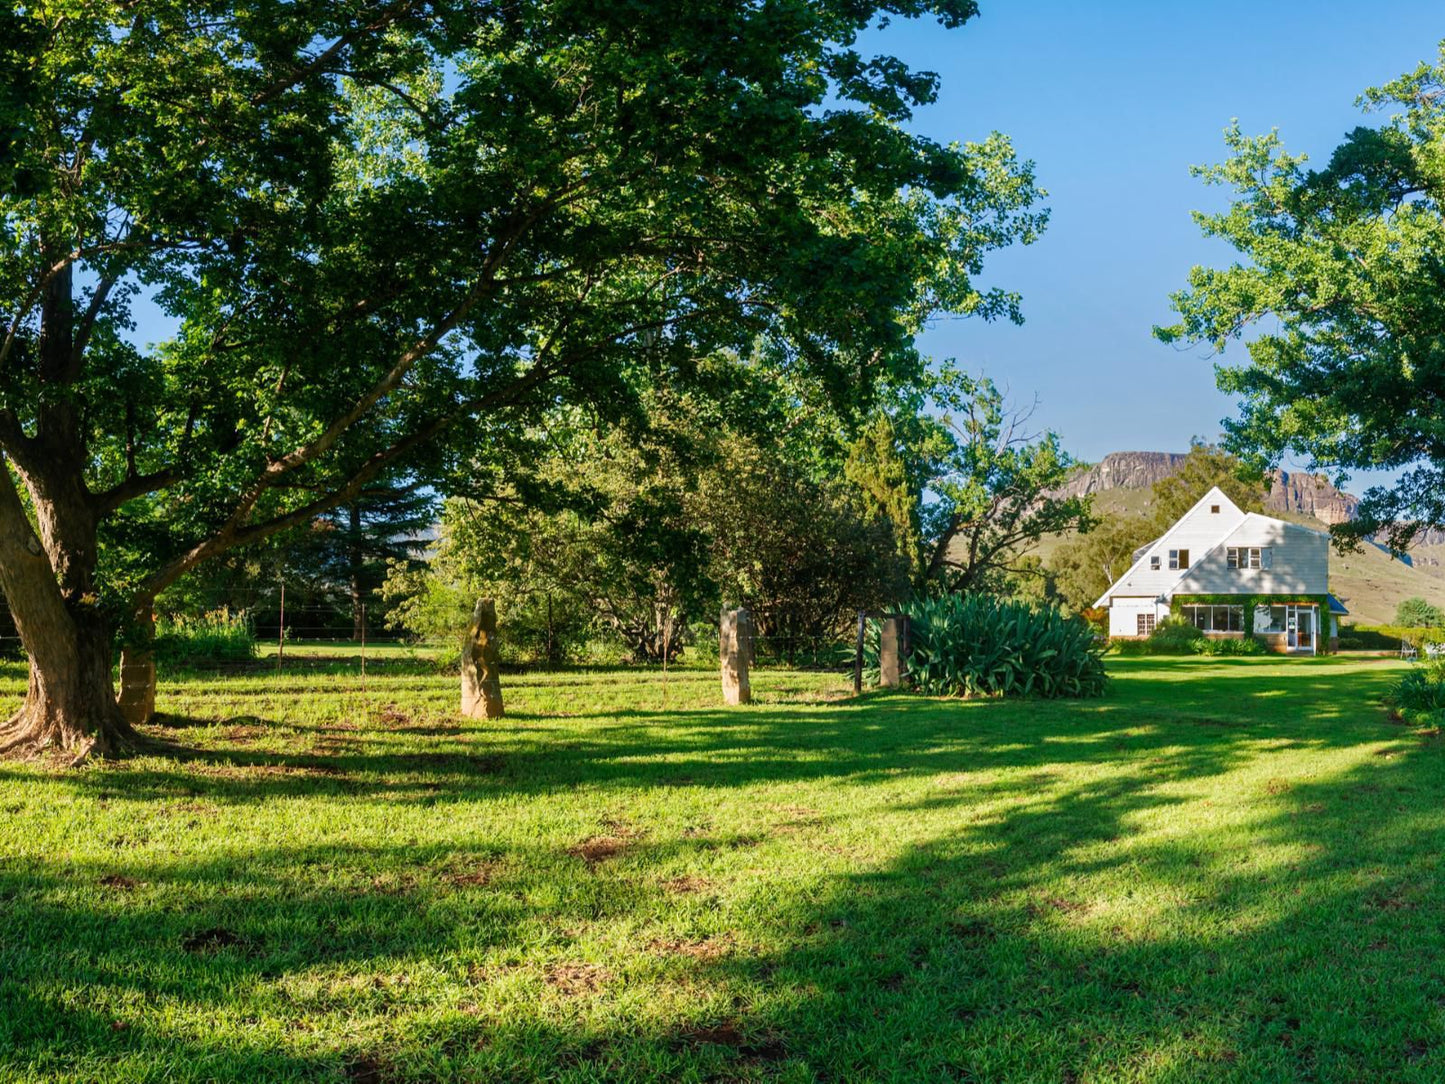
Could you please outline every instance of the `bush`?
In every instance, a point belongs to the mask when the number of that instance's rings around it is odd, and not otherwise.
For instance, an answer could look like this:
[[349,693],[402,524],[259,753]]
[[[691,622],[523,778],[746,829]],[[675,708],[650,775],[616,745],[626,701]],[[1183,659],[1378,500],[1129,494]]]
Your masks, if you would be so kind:
[[1114,639],[1111,644],[1121,655],[1175,655],[1196,653],[1201,650],[1195,646],[1206,641],[1204,633],[1193,625],[1181,618],[1171,616],[1160,621],[1153,632],[1145,640],[1129,639]]
[[1392,691],[1390,701],[1403,719],[1417,725],[1440,725],[1445,722],[1445,659],[1435,659],[1411,667]]
[[1255,656],[1267,654],[1266,645],[1252,635],[1239,638],[1225,638],[1217,639],[1202,637],[1194,642],[1192,646],[1196,653],[1209,656]]
[[937,598],[915,600],[902,609],[911,620],[908,668],[914,688],[929,695],[1075,697],[1102,695],[1107,681],[1100,647],[1092,627],[1080,617],[1067,617],[1056,607],[1002,600],[986,595],[948,595]]
[[1348,634],[1351,639],[1359,639],[1365,649],[1388,651],[1399,651],[1402,641],[1418,647],[1436,643],[1445,643],[1445,629],[1414,626],[1385,625],[1381,626],[1347,626],[1340,631]]
[[1438,628],[1445,625],[1445,612],[1422,597],[1412,597],[1400,602],[1397,609],[1395,625],[1406,627],[1427,627]]
[[1342,636],[1338,640],[1338,646],[1340,651],[1353,650],[1362,650],[1364,647],[1364,642],[1360,637]]
[[240,612],[221,609],[194,616],[161,614],[157,619],[155,646],[155,656],[159,663],[185,664],[200,662],[230,662],[245,661],[257,656],[257,646],[253,627],[247,614]]

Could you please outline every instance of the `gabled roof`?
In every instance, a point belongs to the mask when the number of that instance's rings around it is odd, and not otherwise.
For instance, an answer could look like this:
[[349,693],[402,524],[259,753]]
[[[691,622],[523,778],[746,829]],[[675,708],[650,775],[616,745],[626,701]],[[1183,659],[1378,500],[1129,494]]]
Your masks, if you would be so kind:
[[[1190,518],[1201,506],[1208,504],[1216,504],[1226,505],[1243,515],[1242,511],[1218,486],[1214,486],[1181,516],[1159,537],[1145,547],[1143,551],[1136,551],[1137,556],[1127,571],[1112,583],[1102,596],[1095,602],[1094,607],[1102,606],[1112,593],[1115,585],[1129,579],[1137,570],[1141,570],[1147,551],[1168,541],[1184,522]],[[1162,595],[1172,593],[1173,588],[1189,570],[1183,570],[1173,583],[1158,593]]]
[[1244,514],[1244,519],[1201,555],[1199,559],[1191,563],[1191,567],[1183,572],[1169,590],[1171,594],[1202,567],[1208,556],[1223,547],[1248,526],[1263,523],[1274,524],[1287,529],[1302,531],[1319,536],[1328,537],[1328,532],[1321,531],[1288,521],[1251,512]]

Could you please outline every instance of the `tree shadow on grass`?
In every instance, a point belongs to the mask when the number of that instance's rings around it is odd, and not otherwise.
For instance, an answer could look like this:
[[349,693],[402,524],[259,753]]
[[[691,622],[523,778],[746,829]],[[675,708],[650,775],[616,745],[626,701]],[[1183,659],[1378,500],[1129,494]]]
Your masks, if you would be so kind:
[[[820,890],[794,894],[765,879],[722,901],[706,886],[710,855],[734,847],[801,848],[822,860],[850,840],[848,815],[806,817],[750,842],[721,833],[618,836],[617,849],[412,841],[272,847],[244,843],[210,856],[118,851],[113,859],[0,865],[1,1065],[57,1065],[57,1078],[201,1067],[217,1078],[343,1079],[347,1064],[383,1080],[865,1080],[1440,1080],[1445,1053],[1445,896],[1437,870],[1445,780],[1438,744],[1359,716],[1332,726],[1337,699],[1376,693],[1388,677],[1322,673],[1317,683],[1230,669],[1190,695],[1122,682],[1113,699],[1091,704],[948,704],[900,696],[784,713],[699,711],[614,721],[578,740],[507,740],[492,730],[469,733],[430,760],[344,732],[345,748],[322,757],[194,751],[191,759],[33,779],[35,788],[135,798],[235,802],[336,793],[339,770],[367,797],[390,802],[538,800],[581,786],[600,796],[682,785],[710,796],[754,784],[818,783],[859,788],[858,817],[924,817],[929,831],[856,868],[842,861]],[[1283,750],[1353,755],[1346,770],[1272,779],[1267,755]],[[628,942],[623,956],[597,956],[597,930]],[[452,745],[501,757],[498,771],[485,771]],[[285,1033],[303,1025],[325,1039],[314,1053]],[[921,782],[905,800],[864,785]],[[1213,813],[1215,788],[1234,802]]]

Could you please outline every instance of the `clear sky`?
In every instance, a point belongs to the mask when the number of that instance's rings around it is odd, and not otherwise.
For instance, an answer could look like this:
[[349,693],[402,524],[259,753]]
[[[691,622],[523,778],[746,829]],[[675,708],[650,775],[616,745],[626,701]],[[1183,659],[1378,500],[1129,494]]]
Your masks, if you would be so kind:
[[[1342,3],[1331,0],[1207,0],[1190,4],[1140,0],[979,0],[983,13],[960,30],[946,31],[935,23],[897,23],[864,43],[943,77],[940,99],[915,115],[915,128],[941,141],[977,139],[994,129],[1010,134],[1021,156],[1033,159],[1053,213],[1050,227],[1039,243],[994,256],[984,281],[1022,292],[1025,325],[944,320],[924,335],[924,348],[991,376],[1023,403],[1039,396],[1038,424],[1057,430],[1074,456],[1092,461],[1113,450],[1185,450],[1192,435],[1214,438],[1234,405],[1214,387],[1213,362],[1203,350],[1183,351],[1151,339],[1152,325],[1170,322],[1168,294],[1183,286],[1191,265],[1227,263],[1234,250],[1201,238],[1188,212],[1222,205],[1223,190],[1204,187],[1187,168],[1223,158],[1222,129],[1236,116],[1249,134],[1278,127],[1289,149],[1323,159],[1352,126],[1371,122],[1353,105],[1357,93],[1434,58],[1445,31],[1445,4],[1412,0]],[[1357,475],[1348,488],[1358,493],[1373,477]]]

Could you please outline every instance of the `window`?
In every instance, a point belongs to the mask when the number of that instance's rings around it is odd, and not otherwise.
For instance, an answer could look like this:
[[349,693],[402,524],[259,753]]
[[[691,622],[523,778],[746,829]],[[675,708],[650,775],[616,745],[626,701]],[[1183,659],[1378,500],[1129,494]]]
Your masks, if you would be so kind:
[[1182,617],[1201,631],[1212,632],[1243,632],[1243,605],[1187,605],[1182,607]]
[[1215,504],[1217,505],[1211,505],[1210,510],[1211,514],[1219,514],[1222,506]]
[[1156,615],[1153,613],[1140,613],[1136,615],[1136,632],[1138,636],[1148,636],[1154,632],[1156,621]]
[[1161,564],[1161,559],[1158,554],[1150,556],[1150,569],[1155,571],[1160,570]]
[[1185,570],[1189,568],[1189,549],[1175,549],[1169,551],[1169,569]]
[[1227,547],[1227,561],[1229,569],[1260,569],[1269,565],[1264,555],[1267,551],[1257,547]]

